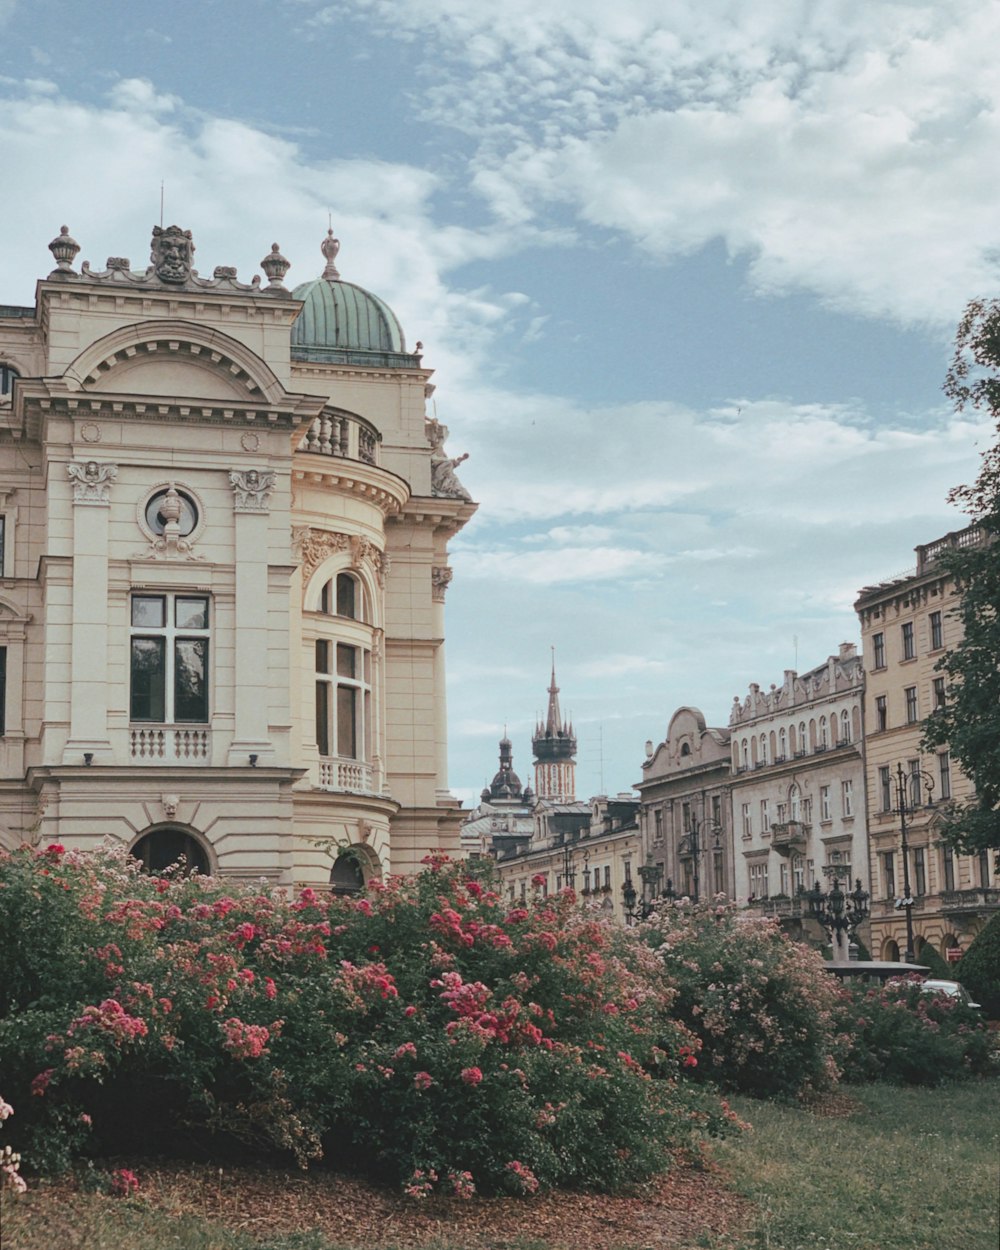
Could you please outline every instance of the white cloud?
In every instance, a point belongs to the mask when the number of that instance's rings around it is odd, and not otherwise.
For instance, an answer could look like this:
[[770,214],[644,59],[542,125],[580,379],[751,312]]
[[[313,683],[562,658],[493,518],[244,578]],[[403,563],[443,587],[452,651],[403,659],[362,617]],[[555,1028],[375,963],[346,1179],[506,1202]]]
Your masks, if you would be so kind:
[[461,128],[476,144],[472,183],[505,225],[525,225],[555,206],[568,206],[581,221],[626,234],[644,251],[664,261],[721,238],[732,255],[749,259],[751,283],[761,292],[810,291],[836,309],[911,323],[951,325],[967,300],[997,286],[995,205],[1000,199],[1000,165],[983,157],[1000,141],[1000,82],[995,71],[995,50],[1000,42],[1000,4],[978,0],[879,0],[789,4],[786,0],[724,0],[705,6],[682,0],[515,0],[498,7],[471,0],[353,0],[336,6],[318,3],[316,21],[322,25],[362,14],[386,35],[403,35],[424,43],[429,84],[424,105],[432,121]]

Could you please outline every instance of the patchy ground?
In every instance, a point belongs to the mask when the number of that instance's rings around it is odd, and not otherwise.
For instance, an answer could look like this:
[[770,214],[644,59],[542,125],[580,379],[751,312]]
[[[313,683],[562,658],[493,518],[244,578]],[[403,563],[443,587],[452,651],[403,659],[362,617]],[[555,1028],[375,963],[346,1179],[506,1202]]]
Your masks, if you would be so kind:
[[[500,1250],[504,1247],[543,1247],[547,1250],[682,1250],[707,1244],[725,1246],[749,1224],[750,1207],[724,1187],[722,1176],[714,1166],[680,1167],[626,1197],[556,1192],[529,1199],[412,1200],[350,1178],[317,1172],[307,1174],[241,1167],[224,1168],[132,1164],[141,1178],[143,1202],[171,1216],[191,1215],[259,1240],[282,1234],[317,1230],[333,1244],[375,1250],[449,1246],[471,1250]],[[72,1235],[74,1206],[82,1199],[67,1182],[37,1188],[20,1209],[18,1223],[25,1235],[35,1222],[66,1230],[67,1248],[77,1244]],[[115,1198],[86,1199],[88,1203],[114,1204]]]

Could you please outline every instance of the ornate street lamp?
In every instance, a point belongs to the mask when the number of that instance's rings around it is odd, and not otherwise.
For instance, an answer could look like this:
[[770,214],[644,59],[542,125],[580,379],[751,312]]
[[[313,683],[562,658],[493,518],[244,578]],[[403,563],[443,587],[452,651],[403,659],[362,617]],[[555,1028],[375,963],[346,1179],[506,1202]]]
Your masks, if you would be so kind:
[[[906,818],[920,808],[932,807],[931,795],[934,787],[934,779],[920,767],[905,769],[902,763],[898,763],[895,776],[896,806],[890,810],[900,817],[903,870],[903,897],[895,899],[895,909],[904,911],[907,937],[904,962],[913,963],[915,958],[912,913],[914,901],[910,883]],[[926,791],[926,803],[920,804],[921,790]]]
[[836,873],[830,891],[824,894],[817,881],[805,894],[810,916],[818,921],[830,935],[833,947],[840,947],[842,935],[847,935],[849,941],[856,937],[857,929],[869,914],[869,893],[863,890],[861,880],[857,878],[854,891],[848,894],[842,889]]
[[652,851],[647,853],[645,862],[638,870],[642,886],[641,897],[637,892],[631,878],[627,878],[622,887],[624,904],[627,923],[632,926],[637,920],[646,920],[654,909],[654,901],[659,889],[659,883],[662,872],[662,866],[654,862]]
[[[696,904],[699,900],[700,868],[700,859],[703,852],[708,850],[719,851],[721,847],[720,837],[723,831],[719,822],[703,817],[700,821],[693,815],[690,819],[690,827],[681,842],[681,855],[691,854],[692,860],[692,882],[693,886],[692,901]],[[714,834],[714,841],[710,847],[702,842],[703,835]]]

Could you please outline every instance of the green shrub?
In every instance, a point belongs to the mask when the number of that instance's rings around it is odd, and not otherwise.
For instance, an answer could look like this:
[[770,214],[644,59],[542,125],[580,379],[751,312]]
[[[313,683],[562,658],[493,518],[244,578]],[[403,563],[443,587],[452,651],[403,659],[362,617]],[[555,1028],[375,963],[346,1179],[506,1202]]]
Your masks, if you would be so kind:
[[952,976],[960,980],[969,991],[975,1001],[979,1002],[986,1017],[992,1020],[1000,1020],[1000,912],[994,914],[953,968]]
[[916,955],[916,963],[926,966],[929,970],[929,977],[937,979],[954,979],[955,975],[953,967],[944,960],[930,941],[925,941]]
[[883,986],[867,988],[855,986],[844,990],[841,1020],[846,1046],[841,1061],[845,1081],[859,1082],[881,1080],[897,1084],[938,1085],[953,1079],[989,1074],[997,1069],[991,1036],[977,1012],[945,994],[934,996],[922,991],[917,981],[902,978]]
[[830,1087],[837,1079],[834,1012],[838,1002],[838,985],[824,970],[820,953],[788,938],[773,920],[741,912],[725,904],[677,905],[663,908],[638,931],[658,954],[666,984],[675,992],[668,1010],[700,1039],[699,1073],[722,1087],[763,1097],[796,1095]]
[[143,876],[122,854],[50,851],[0,854],[0,1065],[29,1167],[58,1168],[85,1148],[126,1156],[139,1147],[179,1149],[206,1129],[255,1149],[288,1152],[304,1165],[320,1155],[421,1196],[431,1188],[519,1192],[555,1185],[612,1189],[664,1168],[667,1150],[699,1129],[720,1133],[728,1124],[722,1107],[682,1078],[693,1040],[667,1013],[668,995],[646,950],[614,926],[579,910],[569,894],[514,908],[459,868],[435,861],[419,878],[391,881],[364,898],[339,899],[307,889],[292,897],[254,887],[234,890],[210,879]]

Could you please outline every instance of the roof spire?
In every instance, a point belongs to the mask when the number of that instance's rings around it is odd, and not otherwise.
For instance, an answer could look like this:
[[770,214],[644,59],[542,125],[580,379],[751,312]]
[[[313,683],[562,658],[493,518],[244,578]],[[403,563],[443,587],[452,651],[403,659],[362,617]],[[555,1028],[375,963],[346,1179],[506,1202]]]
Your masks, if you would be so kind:
[[336,280],[341,277],[334,263],[340,249],[340,240],[334,237],[331,223],[326,237],[321,244],[321,251],[326,259],[326,265],[321,277],[327,280]]
[[554,646],[551,646],[552,660],[551,682],[548,690],[549,696],[546,729],[547,735],[556,735],[562,731],[561,716],[558,697],[559,689],[556,683],[554,652]]

